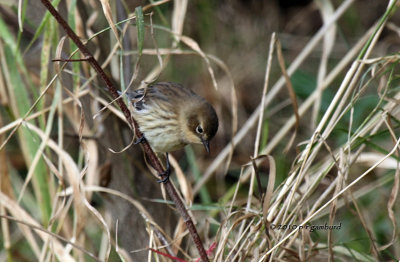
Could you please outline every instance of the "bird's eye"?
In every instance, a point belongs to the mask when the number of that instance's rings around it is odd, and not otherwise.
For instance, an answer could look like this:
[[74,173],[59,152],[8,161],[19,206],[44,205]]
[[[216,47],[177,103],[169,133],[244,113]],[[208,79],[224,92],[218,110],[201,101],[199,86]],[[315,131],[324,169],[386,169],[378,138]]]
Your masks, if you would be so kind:
[[203,129],[200,125],[196,127],[196,131],[198,134],[202,134],[203,133]]

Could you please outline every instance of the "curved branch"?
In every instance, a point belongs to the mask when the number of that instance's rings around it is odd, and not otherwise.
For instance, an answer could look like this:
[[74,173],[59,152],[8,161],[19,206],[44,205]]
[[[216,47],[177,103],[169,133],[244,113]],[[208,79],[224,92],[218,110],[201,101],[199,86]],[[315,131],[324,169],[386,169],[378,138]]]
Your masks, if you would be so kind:
[[[138,139],[143,140],[142,147],[145,153],[152,165],[161,177],[163,180],[164,169],[159,160],[147,141],[145,140],[143,135],[139,128],[138,124],[132,116],[128,108],[119,95],[111,80],[107,76],[97,61],[88,49],[70,27],[48,0],[41,0],[42,3],[56,20],[62,26],[66,33],[77,46],[82,54],[85,56],[85,60],[89,63],[105,83],[108,90],[115,99],[128,122],[134,130]],[[208,261],[207,255],[197,231],[189,214],[188,213],[184,204],[179,197],[174,187],[168,179],[164,184],[166,191],[175,204],[177,209],[186,225],[199,252],[202,261]]]

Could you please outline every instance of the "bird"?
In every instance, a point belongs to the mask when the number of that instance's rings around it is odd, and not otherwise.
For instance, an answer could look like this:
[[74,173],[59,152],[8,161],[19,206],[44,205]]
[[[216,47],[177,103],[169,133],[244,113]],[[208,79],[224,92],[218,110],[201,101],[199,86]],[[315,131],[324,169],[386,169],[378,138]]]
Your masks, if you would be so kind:
[[[136,90],[126,92],[127,97],[132,106],[132,114],[145,138],[148,142],[155,153],[167,153],[167,170],[169,166],[168,157],[168,153],[178,150],[189,144],[203,144],[207,153],[211,152],[209,142],[214,137],[217,132],[219,124],[217,115],[212,105],[207,100],[200,96],[190,89],[178,83],[170,82],[158,82]],[[139,140],[137,143],[143,142]]]

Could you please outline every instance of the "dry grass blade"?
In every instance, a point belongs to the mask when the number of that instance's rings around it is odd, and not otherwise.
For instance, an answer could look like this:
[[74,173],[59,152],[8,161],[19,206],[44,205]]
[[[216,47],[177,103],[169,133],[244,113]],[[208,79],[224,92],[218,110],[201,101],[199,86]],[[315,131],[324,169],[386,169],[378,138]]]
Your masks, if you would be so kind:
[[113,21],[113,17],[111,8],[109,0],[100,0],[103,10],[103,12],[108,22],[108,23],[112,30],[118,43],[120,48],[122,48],[122,44],[121,44],[117,29]]
[[[392,150],[386,155],[373,165],[356,179],[354,180],[348,185],[341,190],[328,201],[323,205],[320,208],[305,219],[303,221],[299,226],[304,226],[314,217],[320,212],[326,208],[329,205],[336,199],[356,184],[373,170],[378,166],[385,160],[393,155],[397,149],[397,148],[400,144],[400,137],[396,142],[396,143]],[[298,231],[294,230],[286,236],[280,241],[271,249],[259,260],[263,261],[264,258],[271,253],[282,244]]]
[[[333,82],[333,81],[348,65],[351,61],[360,51],[372,33],[374,27],[371,27],[346,55],[335,68],[332,69],[331,73],[327,76],[322,84],[323,91]],[[292,116],[285,124],[281,129],[281,131],[273,137],[267,146],[262,152],[262,154],[266,154],[272,151],[277,145],[286,135],[296,122],[295,116]],[[303,116],[318,98],[318,91],[314,91],[300,106],[299,111],[300,116]]]
[[[253,162],[254,168],[251,177],[248,194],[246,209],[250,209],[251,200],[253,196],[253,190],[256,173],[254,160],[258,158],[259,151],[259,147],[261,136],[264,112],[263,110],[260,114],[258,124],[256,137],[254,143]],[[272,34],[269,47],[268,61],[266,66],[263,91],[261,98],[262,98],[260,103],[263,109],[265,105],[265,96],[267,92],[268,88],[270,72],[271,68],[274,47],[276,43],[276,38],[275,34]],[[244,226],[244,224],[241,225]],[[260,184],[259,187],[261,186]]]
[[185,20],[185,15],[187,10],[188,0],[176,0],[175,2],[174,0],[174,5],[172,15],[172,31],[174,34],[175,39],[175,43],[173,44],[174,48],[179,43],[181,39],[180,35],[182,35],[184,22]]
[[[289,177],[278,197],[281,201],[285,195],[293,186],[292,182],[294,181],[294,188],[297,189],[305,175],[305,172],[309,167],[317,155],[322,145],[323,144],[317,142],[317,136],[320,136],[324,139],[330,135],[337,122],[342,116],[342,111],[346,104],[346,102],[349,98],[360,76],[364,66],[362,63],[354,62],[352,66],[347,73],[340,87],[329,106],[314,132],[314,133],[306,147],[301,154],[298,160],[301,164],[300,168]],[[364,53],[364,58],[367,58],[372,51],[374,44],[377,40],[383,28],[381,23],[376,30],[375,35],[373,35],[370,44]],[[296,190],[291,190],[288,198],[286,198],[284,206],[288,209],[294,197]],[[273,210],[277,208],[280,202],[276,202],[273,208]],[[275,211],[270,213],[270,217],[275,214]]]
[[393,228],[393,232],[392,237],[389,243],[386,244],[379,248],[379,251],[385,250],[387,248],[393,245],[396,241],[398,233],[397,224],[397,220],[395,216],[393,208],[396,201],[397,195],[398,197],[400,178],[400,171],[399,162],[397,162],[397,166],[396,171],[394,176],[394,180],[393,187],[390,194],[390,197],[387,204],[388,215],[392,224]]
[[[14,201],[10,199],[6,196],[0,192],[0,198],[1,202],[13,216],[7,219],[17,221],[16,217],[18,217],[19,224],[27,226],[22,227],[21,230],[25,235],[30,240],[31,244],[37,245],[31,233],[31,229],[35,230],[39,230],[37,233],[44,242],[51,236],[56,237],[52,239],[53,251],[57,258],[61,261],[76,261],[69,254],[65,252],[65,249],[57,239],[61,239],[68,243],[69,241],[61,238],[61,237],[46,230],[40,225]],[[38,247],[35,253],[38,259],[40,252]],[[69,243],[73,246],[83,250],[83,249],[73,243]],[[95,258],[92,254],[88,252],[86,253],[90,255]]]
[[[203,261],[370,261],[395,259],[400,250],[397,244],[399,211],[395,205],[400,189],[400,115],[398,82],[400,31],[396,23],[400,0],[373,1],[366,6],[355,0],[313,2],[299,8],[272,1],[228,1],[222,5],[205,1],[171,0],[151,1],[146,7],[131,1],[116,1],[114,6],[110,0],[69,2],[41,0],[36,1],[17,1],[12,6],[0,4],[0,205],[3,253],[14,259],[74,261],[89,259],[103,261],[146,261],[193,260],[200,255]],[[171,157],[172,179],[161,186],[154,181],[163,176],[165,159],[159,159],[146,141],[142,145],[146,156],[141,155],[140,146],[132,147],[135,136],[142,137],[124,93],[155,81],[177,81],[204,96],[216,108],[220,127],[212,142],[212,153],[207,155],[198,147],[189,147]],[[40,14],[40,1],[50,12]],[[196,228],[191,218],[193,212],[197,218]],[[172,214],[179,210],[182,219]],[[211,247],[206,253],[202,243]]]
[[51,130],[53,127],[53,123],[56,107],[57,104],[60,99],[60,91],[58,91],[56,96],[55,96],[52,104],[47,122],[47,125],[45,131],[45,135],[33,159],[26,178],[23,186],[21,190],[18,199],[19,203],[24,195],[25,190],[32,178],[36,167],[38,163],[41,158],[42,153],[47,144],[47,142],[49,139]]
[[[267,63],[265,72],[264,85],[262,93],[261,106],[261,108],[265,108],[265,97],[267,93],[268,89],[270,74],[272,62],[274,47],[276,43],[276,35],[274,32],[271,36]],[[264,117],[264,110],[260,113],[259,117],[255,142],[253,157],[255,158],[258,156],[259,152],[259,146],[261,137],[262,125]]]
[[[5,80],[3,74],[0,74],[0,104],[4,106],[7,106],[9,103],[6,89],[6,85]],[[0,55],[4,56],[3,49],[3,45],[0,41]],[[0,62],[1,64],[1,60]]]
[[268,212],[272,198],[276,177],[276,166],[275,161],[273,157],[269,155],[267,155],[269,166],[269,170],[268,183],[263,200],[263,209],[262,207],[264,221],[268,224],[270,221],[267,220],[268,216]]
[[190,38],[186,36],[182,36],[181,35],[180,40],[196,52],[201,56],[206,63],[207,64],[207,68],[211,77],[213,85],[216,89],[218,89],[218,85],[215,76],[214,71],[212,68],[209,60],[205,53],[203,52],[197,42]]
[[[248,133],[250,129],[254,126],[258,119],[260,112],[265,109],[259,105],[237,133],[233,138],[229,144],[222,150],[218,156],[208,168],[205,172],[203,176],[204,178],[198,182],[194,188],[195,192],[206,182],[215,171],[217,167],[221,165],[232,150],[231,145],[237,145]],[[291,64],[287,71],[289,75],[292,75],[294,71],[298,69],[299,67],[310,54],[329,28],[334,25],[337,21],[352,4],[353,4],[354,0],[347,0],[339,7],[329,21],[317,32],[305,47]],[[267,96],[265,100],[265,106],[268,106],[283,86],[285,82],[284,78],[282,76],[275,84],[271,89]],[[263,151],[262,155],[263,154],[268,153]]]
[[[334,24],[328,31],[325,35],[323,41],[323,47],[321,56],[321,60],[318,72],[317,83],[316,90],[318,94],[313,108],[312,121],[312,128],[315,128],[317,120],[321,105],[323,87],[322,84],[326,76],[328,63],[329,59],[329,56],[333,50],[334,45],[336,36],[336,27]],[[327,22],[334,13],[334,9],[331,1],[316,1],[317,5],[321,11],[322,17],[324,22]]]
[[295,129],[284,150],[286,154],[291,147],[293,143],[297,133],[299,127],[300,121],[300,119],[298,111],[298,105],[295,92],[294,91],[292,83],[286,69],[285,64],[284,57],[283,57],[281,45],[279,40],[278,39],[276,44],[278,59],[281,70],[284,77],[293,107],[296,121],[295,124]]
[[[335,165],[337,163],[338,173],[336,180],[335,178],[336,184],[335,190],[333,194],[335,195],[339,192],[341,188],[344,183],[345,177],[346,175],[343,173],[346,167],[345,164],[346,159],[344,157],[344,152],[340,150],[340,162],[338,165],[335,158],[333,154],[331,152],[331,154],[335,161]],[[328,231],[328,241],[329,257],[329,261],[334,261],[333,244],[333,240],[332,231]],[[337,199],[335,199],[332,203],[331,208],[330,206],[329,220],[329,224],[332,225],[333,224],[337,209]]]
[[[397,229],[397,223],[396,218],[394,214],[393,207],[399,191],[400,175],[400,171],[399,167],[400,165],[399,161],[396,161],[396,166],[395,170],[393,187],[392,188],[387,205],[388,216],[392,224],[393,228],[393,232],[391,240],[387,244],[382,246],[377,249],[380,251],[384,250],[387,248],[391,246],[395,243],[398,230]],[[386,120],[385,118],[385,122],[388,129],[391,135],[392,139],[392,140],[396,141],[396,136],[393,128],[393,124],[391,123],[391,119],[388,114]],[[400,153],[399,147],[396,152],[397,159],[399,159]]]
[[[2,192],[9,198],[14,200],[15,198],[14,194],[12,190],[12,185],[9,170],[7,166],[6,155],[5,150],[1,150],[0,153],[0,192]],[[7,220],[3,219],[1,221],[1,230],[4,241],[4,246],[5,250],[9,250],[11,247],[11,237],[9,224]],[[5,208],[0,201],[0,215],[3,216],[7,214]],[[0,133],[0,144],[4,139],[4,135]],[[0,125],[3,125],[3,121],[0,115]]]
[[176,173],[180,189],[180,192],[182,192],[183,197],[187,205],[191,205],[193,201],[193,191],[190,184],[181,168],[178,163],[176,159],[172,156],[170,156],[170,162],[172,166]]
[[[81,174],[78,168],[72,158],[52,140],[48,139],[46,142],[47,146],[54,150],[62,160],[67,172],[69,182],[71,185],[73,190],[74,208],[77,218],[75,221],[76,225],[75,234],[80,234],[85,226],[86,216],[87,216],[84,207],[85,205],[89,210],[91,212],[105,225],[98,212],[91,207],[88,203],[84,194],[81,189]],[[41,139],[45,139],[45,134],[37,127],[29,123],[25,122],[24,124],[31,130],[41,137]]]
[[350,197],[353,204],[355,208],[355,212],[361,223],[361,224],[368,236],[369,241],[370,245],[371,246],[370,251],[373,257],[378,261],[379,259],[378,251],[375,242],[376,237],[374,236],[372,231],[371,226],[366,220],[366,212],[362,210],[356,200],[355,200],[353,195],[350,189],[346,192]]

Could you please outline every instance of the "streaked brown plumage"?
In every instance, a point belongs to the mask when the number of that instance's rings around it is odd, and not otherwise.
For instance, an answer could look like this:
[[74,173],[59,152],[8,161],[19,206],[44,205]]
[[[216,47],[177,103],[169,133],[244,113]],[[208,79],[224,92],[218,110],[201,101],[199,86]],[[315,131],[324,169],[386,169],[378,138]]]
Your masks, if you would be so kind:
[[204,145],[207,151],[209,151],[209,142],[216,134],[218,127],[218,119],[214,109],[205,99],[199,96],[189,89],[179,84],[170,82],[161,82],[130,92],[126,92],[128,97],[133,106],[133,115],[138,123],[140,129],[155,152],[169,152],[177,150],[188,144],[196,143]]

